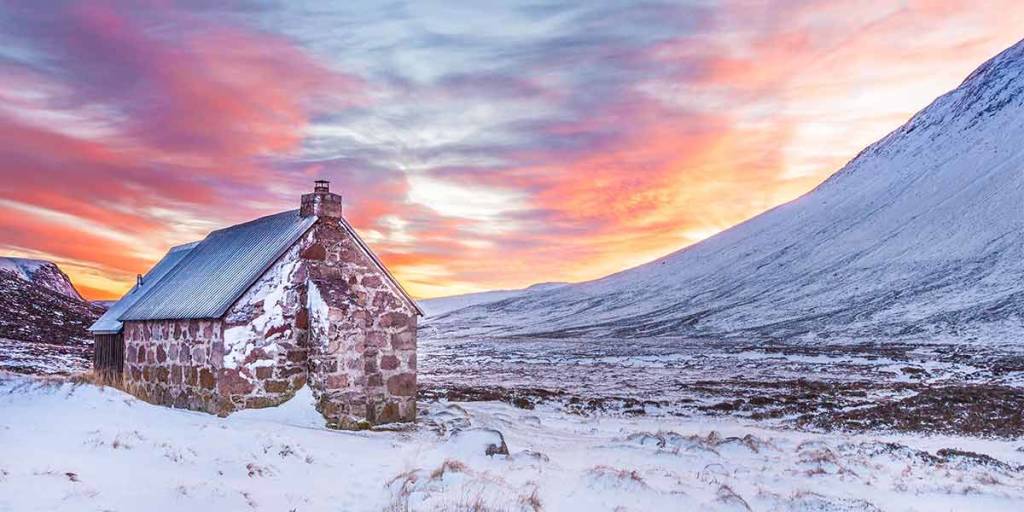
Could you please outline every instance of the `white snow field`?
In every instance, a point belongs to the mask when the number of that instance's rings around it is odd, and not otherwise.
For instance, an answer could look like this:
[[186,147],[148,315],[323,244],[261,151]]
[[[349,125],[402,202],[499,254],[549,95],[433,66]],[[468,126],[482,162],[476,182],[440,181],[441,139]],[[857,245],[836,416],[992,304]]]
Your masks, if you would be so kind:
[[[869,435],[829,435],[768,429],[734,419],[689,418],[665,419],[565,415],[548,409],[522,410],[498,403],[428,404],[419,426],[402,431],[344,432],[325,430],[306,390],[282,407],[239,413],[226,418],[150,405],[113,389],[9,375],[0,380],[0,511],[179,511],[183,510],[280,511],[561,511],[764,510],[797,511],[954,510],[1019,511],[1024,504],[1024,443],[943,436]],[[496,431],[502,432],[509,454],[484,455],[487,445],[502,443]]]
[[1024,339],[1024,144],[1024,45],[1022,41],[978,68],[960,87],[941,97],[894,132],[869,147],[812,192],[692,246],[641,266],[591,282],[538,291],[453,311],[427,322],[439,336],[649,337],[654,336],[693,336],[774,339],[934,340],[1019,345]]

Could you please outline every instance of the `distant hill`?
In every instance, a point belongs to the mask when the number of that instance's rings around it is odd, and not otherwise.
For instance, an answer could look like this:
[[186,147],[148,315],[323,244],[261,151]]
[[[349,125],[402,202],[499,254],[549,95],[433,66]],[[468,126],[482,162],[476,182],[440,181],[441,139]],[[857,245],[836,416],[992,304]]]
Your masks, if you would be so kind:
[[0,272],[13,273],[16,277],[49,289],[70,298],[82,301],[84,300],[75,288],[66,274],[54,263],[42,260],[8,257],[0,257]]
[[531,292],[556,289],[569,283],[552,282],[535,284],[527,288],[511,290],[497,290],[464,294],[428,299],[418,300],[417,303],[425,313],[427,317],[433,317],[471,306],[490,303],[523,295]]

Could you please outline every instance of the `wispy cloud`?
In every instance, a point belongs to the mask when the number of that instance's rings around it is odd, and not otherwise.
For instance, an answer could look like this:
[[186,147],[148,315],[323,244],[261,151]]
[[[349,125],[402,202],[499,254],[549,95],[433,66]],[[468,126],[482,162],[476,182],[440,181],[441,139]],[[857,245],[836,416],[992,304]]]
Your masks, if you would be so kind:
[[191,240],[216,227],[290,207],[314,177],[328,176],[345,195],[347,214],[415,294],[430,295],[599,277],[692,243],[810,189],[853,155],[958,81],[987,57],[1018,39],[1024,11],[1016,2],[967,3],[954,1],[860,2],[726,0],[719,2],[569,2],[475,8],[445,2],[182,5],[164,3],[6,4],[0,34],[0,249],[63,260],[94,297],[115,294],[173,243]]

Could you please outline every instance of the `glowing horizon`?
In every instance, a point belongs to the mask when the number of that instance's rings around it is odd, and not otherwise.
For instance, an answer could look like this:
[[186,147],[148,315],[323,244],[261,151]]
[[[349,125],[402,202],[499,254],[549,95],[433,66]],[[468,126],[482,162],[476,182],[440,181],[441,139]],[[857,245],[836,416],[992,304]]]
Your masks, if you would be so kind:
[[41,7],[16,2],[0,7],[0,184],[0,254],[56,261],[88,299],[115,299],[172,246],[200,239],[212,230],[296,207],[315,178],[326,178],[345,199],[346,216],[413,295],[424,298],[558,281],[581,281],[602,277],[678,250],[809,191],[864,148],[897,127],[988,59],[1020,39],[1024,5],[1003,0],[983,4],[937,0],[843,3],[819,1],[729,1],[633,5],[597,3],[493,8],[484,13],[431,1],[385,7],[314,5],[210,6],[105,2]]

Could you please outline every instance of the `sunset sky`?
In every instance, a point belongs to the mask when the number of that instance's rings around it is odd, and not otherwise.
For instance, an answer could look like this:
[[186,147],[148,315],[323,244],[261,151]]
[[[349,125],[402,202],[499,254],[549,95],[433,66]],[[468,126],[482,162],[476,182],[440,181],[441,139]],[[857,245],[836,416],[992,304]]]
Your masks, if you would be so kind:
[[298,197],[323,176],[344,196],[346,215],[414,296],[424,297],[601,277],[686,246],[811,189],[867,145],[892,130],[991,56],[1024,37],[1024,1],[698,1],[673,3],[535,2],[458,8],[451,2],[311,2],[123,2],[0,2],[0,253],[58,261],[85,295],[96,299],[117,297],[173,245],[199,239],[211,230],[298,206]]

